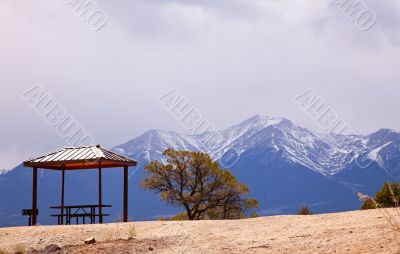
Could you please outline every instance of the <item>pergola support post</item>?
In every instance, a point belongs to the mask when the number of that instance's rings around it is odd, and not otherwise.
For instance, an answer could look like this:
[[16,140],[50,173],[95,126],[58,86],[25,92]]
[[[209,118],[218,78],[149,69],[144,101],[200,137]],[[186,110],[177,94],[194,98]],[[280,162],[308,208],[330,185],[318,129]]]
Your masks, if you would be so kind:
[[124,194],[123,215],[123,222],[128,222],[128,166],[125,166],[124,169]]
[[62,171],[62,182],[61,199],[61,219],[60,224],[63,225],[64,223],[64,205],[65,189],[65,170],[63,166]]
[[101,166],[101,162],[99,162],[98,176],[98,180],[99,202],[99,223],[102,224],[103,222],[102,204],[102,175]]
[[37,177],[38,169],[37,167],[33,167],[33,177],[32,202],[32,220],[31,225],[34,226],[37,224]]

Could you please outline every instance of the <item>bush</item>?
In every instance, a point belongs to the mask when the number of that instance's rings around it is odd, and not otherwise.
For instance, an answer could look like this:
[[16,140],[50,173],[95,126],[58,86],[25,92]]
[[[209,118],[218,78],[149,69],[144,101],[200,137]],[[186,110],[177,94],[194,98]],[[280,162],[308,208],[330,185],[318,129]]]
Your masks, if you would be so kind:
[[182,221],[189,220],[189,219],[186,213],[185,212],[181,212],[183,213],[180,213],[176,215],[171,218],[172,221]]
[[313,214],[310,209],[306,206],[305,206],[301,208],[300,208],[298,212],[297,211],[297,215],[313,215]]
[[172,217],[162,217],[158,219],[161,221],[183,221],[188,220],[187,214],[185,212],[181,212],[183,213],[180,213]]
[[380,191],[376,193],[375,198],[370,198],[366,196],[362,199],[364,202],[361,208],[363,210],[373,209],[380,208],[388,208],[399,207],[400,199],[400,187],[399,183],[395,182],[391,183],[385,182],[382,187]]
[[257,212],[253,212],[253,214],[252,212],[248,218],[256,218],[260,217],[258,213]]
[[400,188],[398,183],[397,182],[389,183],[385,182],[381,190],[381,191],[376,194],[375,200],[381,207],[385,208],[394,207],[398,207],[400,195]]
[[373,199],[371,197],[370,199],[366,199],[363,204],[361,208],[361,210],[366,210],[375,209],[377,208],[375,203]]
[[[399,184],[395,182],[390,184],[385,182],[380,192],[377,193],[375,198],[370,197],[362,193],[357,193],[360,200],[364,201],[364,202],[361,208],[362,210],[381,208],[400,208],[399,203],[400,191]],[[387,221],[390,228],[395,232],[400,233],[400,209],[380,209],[379,211],[384,217]]]

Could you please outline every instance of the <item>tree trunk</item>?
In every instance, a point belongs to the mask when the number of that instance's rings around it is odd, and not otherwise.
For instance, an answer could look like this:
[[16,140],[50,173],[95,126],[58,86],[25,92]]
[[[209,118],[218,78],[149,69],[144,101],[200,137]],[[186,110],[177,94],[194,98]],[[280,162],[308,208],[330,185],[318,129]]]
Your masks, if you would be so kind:
[[186,208],[187,215],[189,220],[191,221],[194,220],[194,216],[192,215],[192,211],[188,208]]

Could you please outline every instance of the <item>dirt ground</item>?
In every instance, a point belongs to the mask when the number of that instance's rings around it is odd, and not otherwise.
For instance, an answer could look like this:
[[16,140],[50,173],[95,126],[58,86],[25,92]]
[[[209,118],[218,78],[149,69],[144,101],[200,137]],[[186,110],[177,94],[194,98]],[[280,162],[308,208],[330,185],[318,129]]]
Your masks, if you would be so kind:
[[[400,232],[396,232],[395,227],[390,225],[388,218],[388,213],[395,221],[400,220],[400,211],[396,209],[376,210],[306,216],[278,216],[232,221],[164,222],[160,221],[117,224],[65,226],[48,226],[5,228],[0,228],[0,252],[11,253],[23,249],[29,253],[41,253],[44,248],[51,244],[55,244],[63,248],[57,253],[169,253],[173,254],[194,253],[308,253],[400,253]],[[84,245],[84,240],[92,237],[96,238],[97,243],[92,245]]]

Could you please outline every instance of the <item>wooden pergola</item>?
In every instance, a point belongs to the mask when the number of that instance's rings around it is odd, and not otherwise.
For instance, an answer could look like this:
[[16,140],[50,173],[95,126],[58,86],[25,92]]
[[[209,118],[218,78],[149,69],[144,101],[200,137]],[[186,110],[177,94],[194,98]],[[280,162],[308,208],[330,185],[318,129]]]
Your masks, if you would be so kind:
[[32,225],[36,225],[37,221],[37,179],[38,169],[60,170],[62,174],[61,193],[61,221],[63,221],[64,195],[65,171],[69,170],[94,169],[98,169],[98,190],[99,223],[103,223],[102,212],[102,168],[113,168],[120,167],[124,168],[124,174],[123,221],[128,222],[128,171],[129,167],[138,165],[136,161],[103,148],[99,145],[94,146],[72,147],[64,148],[29,160],[24,162],[23,166],[33,168],[32,208]]

